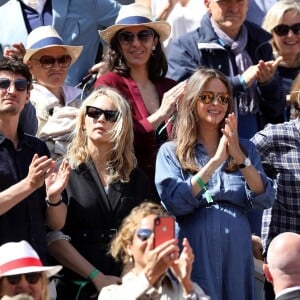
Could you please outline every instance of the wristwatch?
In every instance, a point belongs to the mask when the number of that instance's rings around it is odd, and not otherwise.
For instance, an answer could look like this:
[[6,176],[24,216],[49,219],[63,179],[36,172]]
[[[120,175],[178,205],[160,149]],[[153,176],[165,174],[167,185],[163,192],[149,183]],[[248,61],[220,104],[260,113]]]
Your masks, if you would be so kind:
[[243,163],[238,165],[238,168],[241,169],[251,166],[252,162],[251,164],[251,161],[249,157],[246,157],[243,162]]

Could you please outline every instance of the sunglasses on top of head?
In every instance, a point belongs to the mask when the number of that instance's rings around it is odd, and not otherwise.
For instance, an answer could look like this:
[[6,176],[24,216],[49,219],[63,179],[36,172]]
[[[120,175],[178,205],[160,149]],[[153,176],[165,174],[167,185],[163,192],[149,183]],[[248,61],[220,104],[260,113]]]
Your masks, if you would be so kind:
[[103,113],[106,120],[106,121],[115,122],[116,122],[117,119],[119,115],[119,113],[118,111],[110,110],[105,110],[92,106],[87,106],[86,109],[86,115],[91,118],[95,119],[99,119],[99,118]]
[[0,78],[0,89],[8,89],[11,85],[13,83],[16,90],[19,91],[24,91],[28,89],[29,89],[29,82],[25,79],[17,79],[13,81],[9,79],[5,78]]
[[9,284],[14,285],[19,284],[21,280],[21,277],[24,276],[26,280],[29,284],[36,284],[39,280],[41,278],[42,274],[41,272],[31,272],[33,273],[29,273],[13,275],[6,276],[6,278]]
[[38,59],[30,59],[32,60],[39,61],[40,64],[42,68],[47,69],[48,69],[52,68],[55,64],[57,61],[58,66],[62,68],[66,68],[69,67],[72,61],[72,57],[69,55],[67,54],[56,57],[47,55],[44,55],[42,56]]
[[124,31],[119,32],[117,36],[118,38],[119,43],[122,45],[132,44],[134,42],[135,36],[141,42],[145,43],[149,41],[150,39],[154,37],[154,33],[153,30],[149,29],[144,29],[135,34],[135,33]]
[[228,93],[224,92],[225,93],[219,93],[215,94],[214,92],[210,91],[204,91],[199,95],[199,99],[202,103],[207,104],[209,104],[213,102],[216,98],[221,105],[225,105],[229,103],[230,102],[232,98],[231,97]]
[[297,23],[290,26],[285,24],[280,24],[274,27],[273,30],[278,36],[284,36],[288,34],[290,30],[296,35],[300,35],[300,23]]

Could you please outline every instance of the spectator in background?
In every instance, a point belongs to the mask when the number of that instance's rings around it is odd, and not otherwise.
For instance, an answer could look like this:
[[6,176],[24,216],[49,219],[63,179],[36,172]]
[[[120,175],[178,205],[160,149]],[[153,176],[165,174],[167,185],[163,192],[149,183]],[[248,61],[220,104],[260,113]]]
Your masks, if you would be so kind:
[[247,20],[257,24],[257,25],[261,26],[264,18],[266,14],[273,4],[274,4],[279,0],[252,0],[249,2],[249,6],[247,14]]
[[123,277],[121,285],[111,285],[104,288],[99,295],[99,300],[123,300],[125,295],[131,299],[166,299],[179,300],[190,299],[207,300],[209,299],[198,285],[191,281],[191,272],[194,259],[194,254],[186,238],[182,243],[183,249],[179,254],[178,242],[175,238],[165,242],[154,248],[154,238],[153,231],[155,218],[167,215],[161,206],[155,203],[145,202],[132,210],[130,214],[124,219],[120,228],[116,236],[112,241],[111,252],[115,259],[130,265],[130,271]]
[[52,25],[61,37],[66,45],[79,46],[84,46],[81,56],[69,70],[67,78],[67,83],[74,86],[78,84],[87,73],[90,68],[94,65],[99,46],[102,48],[98,30],[103,29],[113,24],[121,6],[119,3],[113,0],[87,0],[83,1],[79,0],[63,1],[40,0],[36,1],[24,0],[11,0],[0,7],[0,28],[2,28],[0,38],[0,57],[7,46],[6,55],[24,54],[25,50],[23,45],[26,44],[27,35],[34,29],[40,26],[48,25]]
[[81,46],[73,46],[65,45],[63,41],[54,28],[50,26],[42,26],[33,30],[28,36],[25,54],[23,60],[29,67],[34,79],[30,99],[35,108],[39,123],[38,136],[46,141],[53,159],[65,154],[68,142],[70,141],[70,136],[75,127],[75,121],[76,115],[81,104],[81,89],[66,85],[65,81],[68,69],[79,57],[83,47]]
[[110,241],[116,232],[124,217],[130,213],[131,209],[149,197],[149,181],[145,174],[136,168],[136,160],[133,150],[133,135],[132,118],[129,105],[126,100],[113,89],[105,87],[96,90],[83,102],[78,115],[75,133],[66,157],[72,168],[68,184],[66,188],[65,198],[69,204],[66,223],[63,232],[71,238],[70,243],[64,237],[51,242],[49,248],[52,255],[64,266],[63,275],[57,287],[58,299],[88,299],[99,292],[104,285],[121,282],[118,277],[121,273],[121,267],[107,254]]
[[149,177],[152,184],[152,193],[156,195],[154,184],[154,171],[156,155],[158,149],[161,144],[167,140],[171,127],[169,123],[173,119],[173,115],[176,111],[176,104],[181,99],[185,84],[183,83],[175,87],[176,82],[165,77],[167,70],[167,61],[162,49],[161,43],[169,37],[170,31],[170,25],[164,21],[154,21],[150,9],[144,6],[137,4],[123,6],[115,24],[100,32],[100,36],[109,44],[110,48],[106,58],[109,72],[99,77],[94,86],[110,86],[116,88],[128,101],[131,107],[135,134],[134,140],[135,152],[139,167],[144,170]]
[[[296,232],[300,234],[300,219],[299,215],[300,205],[300,196],[299,192],[300,178],[300,108],[300,75],[298,75],[293,83],[290,96],[291,102],[294,108],[294,114],[289,122],[273,125],[269,125],[255,135],[251,140],[256,146],[257,150],[260,155],[263,167],[268,176],[274,180],[276,184],[276,195],[274,204],[271,208],[264,210],[262,226],[262,242],[264,251],[264,255],[267,255],[267,249],[272,239],[279,234],[286,231]],[[265,287],[267,300],[274,298],[272,291],[266,282]]]
[[274,57],[283,57],[278,67],[278,74],[282,82],[280,85],[282,90],[283,104],[287,104],[287,107],[285,115],[285,120],[289,121],[290,113],[290,103],[286,101],[286,97],[290,93],[292,82],[296,77],[300,70],[300,2],[297,0],[280,0],[273,5],[266,14],[262,27],[267,31],[273,35],[271,42],[273,50]]
[[296,300],[300,299],[300,259],[299,261],[300,253],[300,235],[293,232],[285,232],[278,235],[271,241],[267,256],[267,263],[263,267],[266,278],[274,287],[275,293],[276,295],[275,300]]
[[13,59],[1,59],[0,64],[0,179],[0,245],[7,242],[14,241],[26,240],[35,248],[44,264],[47,263],[46,225],[55,230],[61,229],[64,224],[67,210],[65,205],[61,200],[61,194],[67,183],[69,176],[69,166],[64,160],[57,172],[54,172],[55,162],[49,156],[49,152],[44,142],[35,137],[25,134],[18,126],[20,113],[25,105],[29,100],[32,77],[27,65]]
[[274,75],[281,58],[273,61],[272,49],[268,42],[272,36],[258,26],[245,20],[250,0],[234,0],[228,1],[204,0],[208,13],[203,16],[200,27],[194,31],[182,36],[170,45],[168,58],[169,66],[168,76],[177,81],[186,80],[199,66],[207,66],[219,70],[228,76],[233,87],[233,92],[237,115],[239,136],[243,138],[250,138],[268,122],[275,122],[283,114],[281,99],[280,86]]
[[247,217],[247,211],[257,208],[263,209],[271,206],[274,198],[274,189],[271,181],[266,176],[261,165],[260,159],[253,144],[248,139],[239,139],[236,118],[233,112],[234,103],[232,97],[230,82],[225,75],[214,69],[202,67],[193,74],[188,81],[185,95],[181,103],[175,125],[175,140],[161,146],[157,157],[155,183],[162,201],[169,212],[175,215],[179,228],[179,239],[187,237],[195,254],[195,260],[192,275],[192,279],[200,285],[212,300],[228,299],[233,300],[257,300],[254,282],[254,269],[250,226]]
[[166,55],[168,55],[168,51],[170,43],[175,39],[182,35],[195,29],[199,27],[200,21],[202,17],[206,12],[206,8],[204,5],[204,1],[200,0],[137,0],[134,2],[142,4],[151,8],[153,14],[156,20],[164,20],[169,22],[171,26],[171,31],[170,36],[163,44]]
[[[33,300],[50,300],[49,296],[48,285],[49,281],[48,279],[60,271],[62,267],[60,266],[44,266],[38,255],[28,242],[24,241],[17,242],[9,242],[0,246],[0,297],[6,295],[12,297],[16,295],[23,294],[31,296]],[[24,298],[8,298],[7,299],[22,299]],[[4,296],[2,299],[6,299]]]

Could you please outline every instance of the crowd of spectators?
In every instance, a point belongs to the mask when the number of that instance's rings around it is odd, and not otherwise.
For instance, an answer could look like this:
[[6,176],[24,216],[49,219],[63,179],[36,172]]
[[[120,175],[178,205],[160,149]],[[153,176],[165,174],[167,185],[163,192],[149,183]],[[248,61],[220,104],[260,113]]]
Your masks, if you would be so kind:
[[[299,299],[299,266],[300,202],[298,189],[300,178],[300,0],[84,0],[0,0],[0,299],[16,298],[40,300],[130,299],[248,300]],[[155,219],[170,216],[177,222],[173,238],[155,247]]]

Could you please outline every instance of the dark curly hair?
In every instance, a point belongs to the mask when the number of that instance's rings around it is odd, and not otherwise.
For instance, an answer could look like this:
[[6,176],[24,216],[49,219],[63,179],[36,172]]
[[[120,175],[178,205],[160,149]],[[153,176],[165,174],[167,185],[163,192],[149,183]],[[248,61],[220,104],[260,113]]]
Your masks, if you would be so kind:
[[[126,63],[124,59],[123,55],[120,50],[121,46],[118,40],[117,36],[120,31],[118,31],[114,36],[111,41],[109,49],[107,53],[104,58],[106,63],[108,71],[113,71],[117,73],[122,76],[127,77],[130,75],[130,67]],[[161,43],[159,39],[160,37],[158,33],[153,30],[154,34],[154,38],[157,38],[157,44],[148,62],[148,74],[149,78],[153,83],[164,77],[167,73],[168,65],[166,57],[163,51]]]
[[28,89],[32,88],[31,87],[32,81],[32,75],[27,65],[25,64],[20,60],[16,58],[9,58],[5,57],[1,59],[0,60],[0,72],[3,71],[7,71],[12,72],[15,74],[22,75],[27,80],[28,84]]

